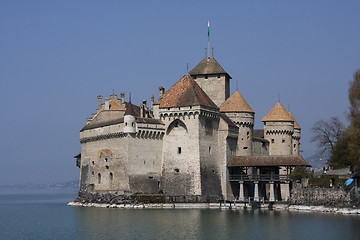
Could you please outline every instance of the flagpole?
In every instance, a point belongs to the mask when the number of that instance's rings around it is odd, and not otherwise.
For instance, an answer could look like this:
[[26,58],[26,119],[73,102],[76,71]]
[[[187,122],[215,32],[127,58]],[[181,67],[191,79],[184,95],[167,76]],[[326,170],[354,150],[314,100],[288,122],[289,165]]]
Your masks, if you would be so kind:
[[207,48],[208,52],[208,58],[210,58],[210,49],[209,51],[210,47],[210,32],[209,23],[209,19],[208,21],[208,50]]

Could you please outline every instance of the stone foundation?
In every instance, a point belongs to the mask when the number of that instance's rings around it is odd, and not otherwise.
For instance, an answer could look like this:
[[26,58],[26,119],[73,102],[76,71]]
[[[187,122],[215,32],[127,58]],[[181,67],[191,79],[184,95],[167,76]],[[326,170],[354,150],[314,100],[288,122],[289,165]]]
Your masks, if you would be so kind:
[[217,196],[206,196],[194,195],[172,196],[167,196],[160,194],[129,194],[122,192],[92,192],[90,193],[79,193],[74,202],[85,203],[111,204],[127,204],[150,203],[218,203],[223,200]]
[[303,188],[298,186],[292,188],[291,195],[291,204],[296,205],[309,205],[316,206],[339,207],[345,207],[360,206],[358,201],[354,197],[352,191],[347,190],[342,187],[336,188]]

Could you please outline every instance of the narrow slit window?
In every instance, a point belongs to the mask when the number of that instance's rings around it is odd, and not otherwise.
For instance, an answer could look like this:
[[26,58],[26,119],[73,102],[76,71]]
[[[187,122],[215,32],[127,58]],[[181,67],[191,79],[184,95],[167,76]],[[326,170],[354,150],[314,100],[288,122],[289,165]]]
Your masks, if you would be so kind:
[[181,154],[181,147],[178,147],[178,154]]

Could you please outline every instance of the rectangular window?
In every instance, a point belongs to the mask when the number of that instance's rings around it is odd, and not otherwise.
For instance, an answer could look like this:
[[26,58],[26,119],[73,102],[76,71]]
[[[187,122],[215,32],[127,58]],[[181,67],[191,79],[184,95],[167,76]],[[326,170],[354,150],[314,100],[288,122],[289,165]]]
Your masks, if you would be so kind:
[[209,155],[211,155],[211,147],[209,147]]
[[282,143],[285,143],[285,139],[282,139]]
[[271,143],[274,143],[274,139],[271,139]]
[[178,147],[178,154],[181,154],[181,147]]

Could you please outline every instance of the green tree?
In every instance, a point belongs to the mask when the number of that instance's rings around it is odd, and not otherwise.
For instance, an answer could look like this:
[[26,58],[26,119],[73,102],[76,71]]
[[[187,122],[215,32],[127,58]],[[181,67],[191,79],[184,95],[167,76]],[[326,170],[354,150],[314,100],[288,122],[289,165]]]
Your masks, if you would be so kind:
[[350,139],[348,134],[347,132],[349,131],[345,131],[342,136],[338,139],[332,152],[331,151],[331,156],[328,162],[331,167],[335,169],[343,168],[348,166],[352,166],[353,165],[351,156],[350,155],[349,147]]
[[349,92],[349,99],[350,105],[349,109],[350,113],[350,121],[351,121],[349,129],[349,140],[348,144],[349,156],[351,160],[354,171],[360,172],[360,69],[354,75],[353,79],[350,83]]
[[354,74],[353,80],[349,83],[349,100],[350,104],[349,111],[349,116],[350,124],[344,132],[336,139],[335,143],[331,149],[331,157],[329,161],[330,166],[335,168],[339,168],[347,166],[350,166],[354,172],[360,172],[360,70]]
[[304,178],[308,178],[312,177],[313,174],[307,169],[307,167],[302,166],[298,166],[294,168],[290,175],[290,178],[293,180],[300,180]]

